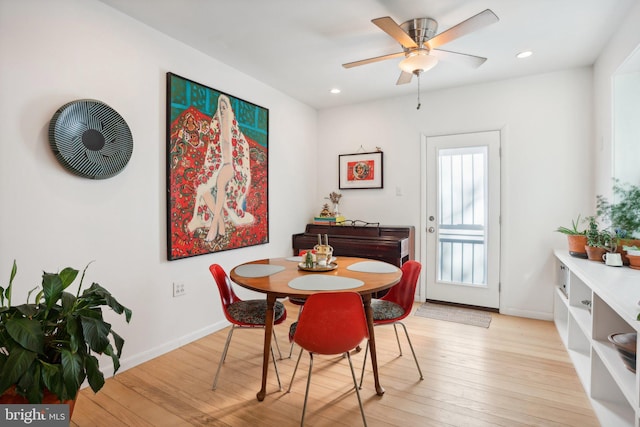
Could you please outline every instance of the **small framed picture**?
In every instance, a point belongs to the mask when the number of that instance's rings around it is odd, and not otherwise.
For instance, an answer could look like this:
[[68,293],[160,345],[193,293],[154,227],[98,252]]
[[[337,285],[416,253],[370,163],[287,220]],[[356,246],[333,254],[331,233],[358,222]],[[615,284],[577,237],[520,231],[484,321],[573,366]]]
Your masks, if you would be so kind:
[[383,153],[380,151],[374,152],[339,155],[339,189],[370,189],[383,188]]

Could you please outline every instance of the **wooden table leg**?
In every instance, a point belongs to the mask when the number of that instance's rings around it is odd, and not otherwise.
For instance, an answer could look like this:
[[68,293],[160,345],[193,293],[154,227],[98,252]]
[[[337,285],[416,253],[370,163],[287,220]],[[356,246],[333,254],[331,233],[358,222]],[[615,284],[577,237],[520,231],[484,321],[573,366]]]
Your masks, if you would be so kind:
[[263,401],[266,395],[267,376],[269,367],[269,361],[274,320],[274,308],[276,297],[267,293],[267,302],[265,322],[265,331],[264,342],[263,357],[262,382],[261,389],[257,394],[258,401]]
[[366,316],[369,334],[369,343],[374,380],[377,395],[382,396],[385,392],[384,388],[380,385],[378,373],[377,356],[375,340],[373,316],[373,310],[371,306],[372,295],[370,294],[362,296],[364,308]]

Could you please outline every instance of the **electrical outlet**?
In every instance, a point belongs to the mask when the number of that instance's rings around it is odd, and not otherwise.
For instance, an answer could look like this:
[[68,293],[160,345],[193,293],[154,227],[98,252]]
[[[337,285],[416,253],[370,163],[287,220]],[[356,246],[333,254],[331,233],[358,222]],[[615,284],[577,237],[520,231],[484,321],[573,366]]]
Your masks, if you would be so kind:
[[182,296],[186,294],[186,289],[184,283],[180,283],[174,282],[173,285],[173,297],[177,297]]

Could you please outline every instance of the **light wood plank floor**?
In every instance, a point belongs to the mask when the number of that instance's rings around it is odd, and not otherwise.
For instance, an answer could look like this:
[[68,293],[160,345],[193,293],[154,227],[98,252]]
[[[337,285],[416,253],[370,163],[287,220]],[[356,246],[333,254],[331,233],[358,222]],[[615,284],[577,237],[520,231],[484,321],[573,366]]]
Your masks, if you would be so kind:
[[[362,395],[369,426],[599,426],[597,419],[553,324],[549,322],[492,314],[493,319],[488,329],[409,315],[405,322],[413,341],[425,378],[421,382],[406,341],[401,337],[404,355],[399,357],[392,326],[376,327],[381,382],[386,391],[383,397],[376,396],[370,368],[366,372]],[[286,393],[297,357],[297,348],[293,358],[278,361],[284,391],[280,391],[271,365],[266,399],[259,403],[255,397],[260,385],[263,330],[240,330],[235,332],[216,392],[210,389],[228,330],[225,329],[108,379],[103,389],[97,395],[87,388],[80,393],[71,422],[73,426],[299,426],[309,357],[303,356],[291,393]],[[347,361],[341,357],[316,356],[306,417],[307,426],[357,426],[362,424]],[[285,301],[288,311],[288,321],[275,328],[283,355],[288,356],[288,327],[297,317],[297,307]],[[356,370],[361,367],[364,351],[352,356]]]

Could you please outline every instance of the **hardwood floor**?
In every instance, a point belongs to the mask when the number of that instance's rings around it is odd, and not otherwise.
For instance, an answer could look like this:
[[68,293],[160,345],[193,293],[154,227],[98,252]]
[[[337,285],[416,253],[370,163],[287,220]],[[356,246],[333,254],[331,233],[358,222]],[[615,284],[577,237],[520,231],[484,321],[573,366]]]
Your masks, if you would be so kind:
[[[425,377],[421,382],[406,341],[401,337],[404,355],[399,357],[392,326],[376,327],[380,380],[386,392],[382,397],[376,396],[370,369],[366,371],[362,395],[368,426],[599,426],[598,422],[553,323],[494,314],[489,329],[412,316],[405,320]],[[81,390],[70,425],[76,426],[294,426],[300,423],[309,357],[303,356],[291,393],[286,393],[299,349],[294,349],[294,357],[278,361],[283,390],[279,392],[274,371],[270,366],[268,394],[262,403],[255,396],[260,387],[263,330],[235,331],[216,391],[210,389],[228,330],[224,329],[108,379],[103,389],[96,395],[89,388]],[[357,426],[362,424],[347,361],[341,357],[316,356],[305,422],[309,426]],[[289,355],[288,326],[296,319],[298,307],[286,301],[288,320],[276,329],[283,356]],[[355,369],[360,369],[364,351],[352,356]]]

